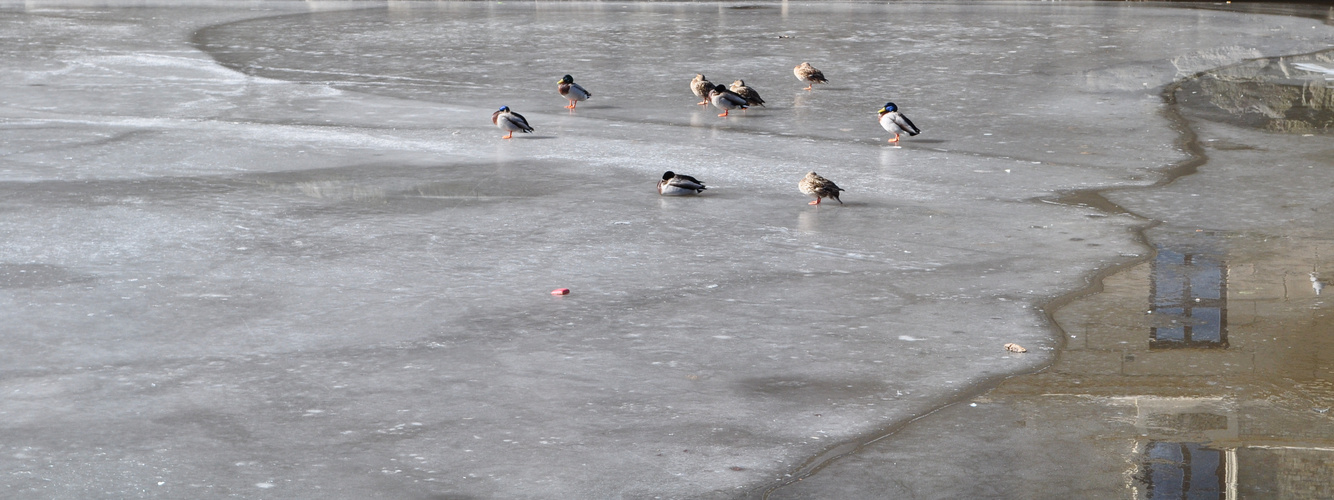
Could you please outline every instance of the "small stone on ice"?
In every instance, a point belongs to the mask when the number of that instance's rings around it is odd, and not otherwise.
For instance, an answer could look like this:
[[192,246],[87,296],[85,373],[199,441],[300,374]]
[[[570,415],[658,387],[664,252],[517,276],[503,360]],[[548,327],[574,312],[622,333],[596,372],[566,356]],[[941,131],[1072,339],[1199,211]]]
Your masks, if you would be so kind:
[[1017,344],[1013,343],[1007,343],[1003,345],[1005,349],[1012,352],[1021,353],[1027,352],[1027,349]]

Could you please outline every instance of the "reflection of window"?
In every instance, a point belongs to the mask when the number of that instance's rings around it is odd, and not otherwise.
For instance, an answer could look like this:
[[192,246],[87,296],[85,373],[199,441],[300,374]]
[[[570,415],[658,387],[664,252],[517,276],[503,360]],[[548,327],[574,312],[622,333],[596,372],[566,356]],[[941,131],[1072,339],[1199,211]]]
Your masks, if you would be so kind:
[[1222,450],[1209,449],[1198,443],[1186,443],[1150,441],[1144,451],[1144,458],[1137,478],[1144,488],[1143,498],[1150,500],[1168,499],[1179,500],[1226,499],[1226,456]]
[[1151,279],[1151,309],[1152,313],[1176,320],[1172,325],[1152,327],[1150,333],[1150,348],[1195,347],[1227,347],[1226,324],[1226,273],[1223,261],[1214,256],[1203,254],[1180,253],[1160,247],[1154,261]]

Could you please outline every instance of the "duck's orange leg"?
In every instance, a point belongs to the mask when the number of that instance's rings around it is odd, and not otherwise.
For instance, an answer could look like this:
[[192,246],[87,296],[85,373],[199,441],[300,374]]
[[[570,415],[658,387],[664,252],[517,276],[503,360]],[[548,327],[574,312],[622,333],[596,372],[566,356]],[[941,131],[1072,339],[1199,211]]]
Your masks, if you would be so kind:
[[807,203],[810,205],[819,205],[821,201],[822,198],[817,197],[814,201]]
[[808,86],[804,88],[804,90],[809,91],[813,90],[812,89],[812,85],[814,84],[808,84]]
[[896,133],[894,137],[894,138],[888,140],[889,143],[898,143],[900,139],[900,135]]
[[511,139],[512,137],[513,131],[511,131],[505,136],[501,138],[503,139]]
[[571,109],[571,110],[575,109],[576,105],[577,105],[575,100],[569,100],[569,105],[566,106],[567,109]]
[[723,110],[725,111],[721,114],[720,114],[716,116],[723,117],[727,117],[729,113],[730,110]]
[[709,104],[709,100],[707,99],[706,99],[698,103],[696,104],[698,105],[703,105],[707,106]]

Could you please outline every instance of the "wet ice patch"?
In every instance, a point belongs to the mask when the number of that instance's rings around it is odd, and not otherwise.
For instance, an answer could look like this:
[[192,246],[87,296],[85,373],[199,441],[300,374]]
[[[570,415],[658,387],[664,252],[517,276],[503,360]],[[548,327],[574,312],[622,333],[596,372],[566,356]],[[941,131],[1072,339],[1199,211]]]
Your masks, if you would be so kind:
[[1176,68],[1178,77],[1186,77],[1204,71],[1241,62],[1250,59],[1261,58],[1264,54],[1257,49],[1234,46],[1203,50],[1179,56],[1172,59],[1171,63]]
[[1250,59],[1240,63],[1205,71],[1182,82],[1174,92],[1180,105],[1206,119],[1278,132],[1299,133],[1328,133],[1334,126],[1334,111],[1329,104],[1329,85],[1321,86],[1319,80],[1329,80],[1334,69],[1334,50],[1320,53],[1277,57]]
[[1326,74],[1334,76],[1334,68],[1326,67],[1309,63],[1294,63],[1293,66],[1302,70]]

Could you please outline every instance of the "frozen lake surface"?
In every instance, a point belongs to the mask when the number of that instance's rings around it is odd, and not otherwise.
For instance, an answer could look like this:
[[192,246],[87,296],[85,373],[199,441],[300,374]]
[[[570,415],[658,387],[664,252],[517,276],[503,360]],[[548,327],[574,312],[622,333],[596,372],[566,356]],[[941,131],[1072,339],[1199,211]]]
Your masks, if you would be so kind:
[[[155,2],[122,5],[0,1],[0,133],[0,340],[0,467],[5,497],[508,498],[730,498],[761,495],[832,452],[1051,362],[1062,343],[1042,306],[1086,286],[1100,268],[1143,261],[1152,252],[1134,234],[1146,218],[1062,201],[1089,190],[1153,186],[1171,166],[1187,161],[1178,124],[1164,116],[1163,86],[1185,76],[1250,59],[1328,49],[1333,31],[1315,19],[1121,4],[977,3],[850,4]],[[687,90],[696,72],[724,85],[743,78],[768,105],[721,119]],[[888,100],[896,103],[924,132],[891,147],[875,113]],[[841,204],[807,205],[796,184],[811,169],[845,187]],[[699,197],[659,198],[653,187],[665,169],[700,177],[710,188]],[[1238,202],[1170,210],[1263,221],[1271,206]],[[488,116],[504,104],[525,115],[537,131],[505,141]],[[570,112],[554,87],[568,73],[595,95]],[[806,60],[831,81],[805,92],[790,70]],[[1328,135],[1286,136],[1297,156],[1328,150]],[[1320,179],[1281,184],[1317,198]],[[1022,356],[1002,349],[1010,341],[1030,349]]]

